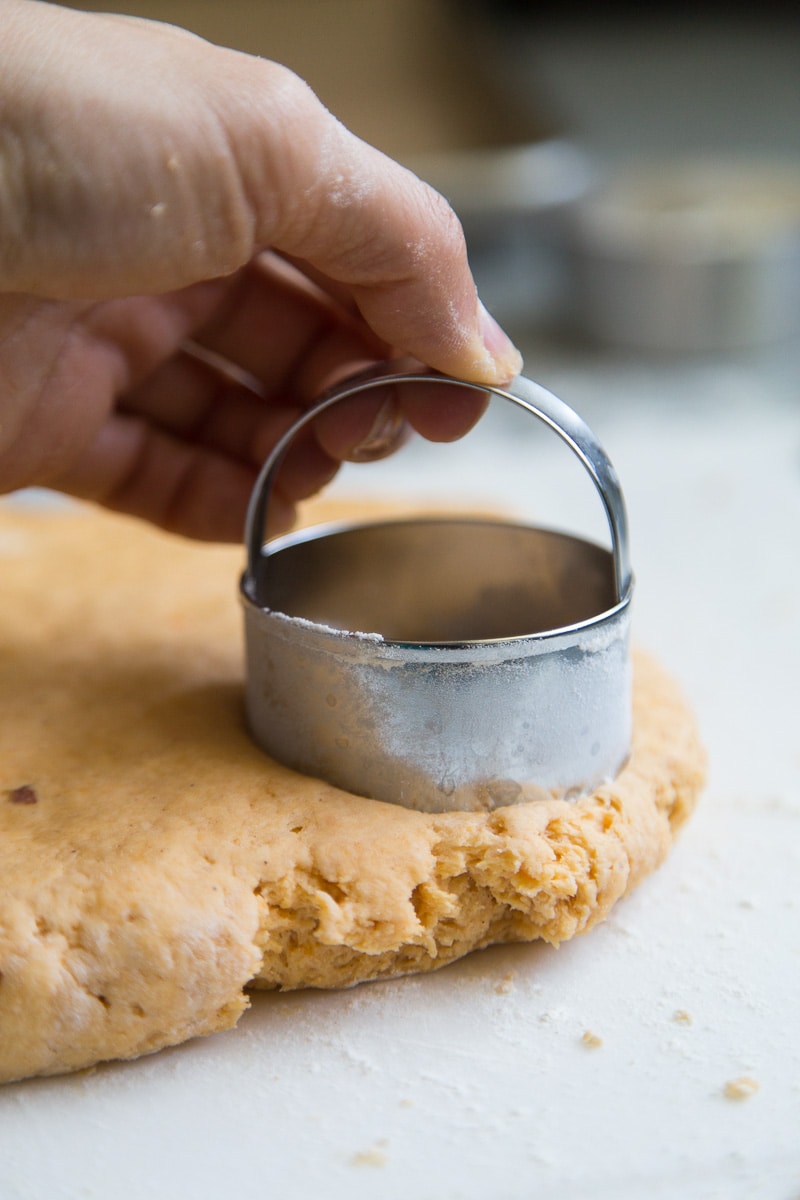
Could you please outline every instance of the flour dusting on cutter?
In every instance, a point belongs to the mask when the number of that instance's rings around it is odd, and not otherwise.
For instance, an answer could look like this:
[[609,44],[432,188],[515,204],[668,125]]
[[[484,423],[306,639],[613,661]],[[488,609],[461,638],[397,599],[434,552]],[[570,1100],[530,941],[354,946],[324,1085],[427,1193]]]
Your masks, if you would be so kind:
[[[427,811],[481,810],[549,796],[574,798],[613,778],[628,758],[631,732],[630,605],[632,586],[625,505],[616,473],[594,434],[576,413],[547,390],[520,375],[506,388],[471,384],[442,375],[400,371],[390,364],[334,387],[287,432],[266,460],[252,495],[246,530],[248,561],[240,588],[245,610],[248,720],[255,740],[273,757],[291,767],[359,795]],[[450,517],[324,525],[263,542],[269,499],[283,457],[297,434],[323,412],[347,398],[376,388],[420,383],[471,389],[506,399],[542,421],[571,448],[593,480],[609,519],[611,550],[563,533],[510,522]]]

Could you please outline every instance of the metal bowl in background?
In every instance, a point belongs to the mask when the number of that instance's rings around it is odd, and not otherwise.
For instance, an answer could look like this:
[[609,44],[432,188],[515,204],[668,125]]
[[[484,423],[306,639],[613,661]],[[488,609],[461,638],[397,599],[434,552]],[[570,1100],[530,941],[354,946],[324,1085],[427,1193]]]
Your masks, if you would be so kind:
[[635,350],[680,353],[729,350],[779,341],[800,335],[800,163],[742,160],[654,163],[617,168],[602,185],[578,201],[570,212],[571,318],[574,328],[598,343]]

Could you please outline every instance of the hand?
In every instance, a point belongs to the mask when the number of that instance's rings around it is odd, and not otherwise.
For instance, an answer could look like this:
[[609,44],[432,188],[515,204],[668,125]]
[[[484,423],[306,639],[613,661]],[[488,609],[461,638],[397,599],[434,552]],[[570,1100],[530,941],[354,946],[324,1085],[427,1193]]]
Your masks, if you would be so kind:
[[[457,220],[443,199],[405,170],[346,131],[294,74],[276,64],[211,45],[177,28],[125,17],[79,13],[34,0],[4,0],[0,64],[0,492],[37,483],[87,497],[193,536],[238,540],[257,468],[279,436],[326,385],[372,362],[400,353],[475,382],[506,383],[520,368],[519,355],[478,302]],[[480,396],[438,388],[435,398],[411,392],[402,409],[373,395],[336,408],[290,451],[272,507],[276,527],[291,523],[294,502],[323,486],[344,458],[374,457],[391,451],[405,420],[430,439],[447,440],[465,433],[481,412]]]

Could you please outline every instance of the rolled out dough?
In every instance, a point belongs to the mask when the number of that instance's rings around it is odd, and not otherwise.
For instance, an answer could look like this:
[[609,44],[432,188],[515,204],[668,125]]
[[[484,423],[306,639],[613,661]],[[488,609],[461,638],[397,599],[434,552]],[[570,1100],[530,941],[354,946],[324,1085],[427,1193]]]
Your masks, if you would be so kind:
[[104,1059],[133,1057],[233,1025],[248,1003],[246,988],[329,988],[438,967],[480,946],[541,938],[556,943],[588,929],[665,857],[703,782],[703,757],[691,715],[671,681],[650,659],[636,659],[633,757],[614,783],[575,803],[552,800],[479,813],[426,814],[359,798],[290,771],[266,758],[251,742],[243,721],[241,621],[236,592],[241,550],[197,545],[157,532],[135,521],[80,506],[41,514],[0,509],[0,1046],[0,1080],[80,1069]]

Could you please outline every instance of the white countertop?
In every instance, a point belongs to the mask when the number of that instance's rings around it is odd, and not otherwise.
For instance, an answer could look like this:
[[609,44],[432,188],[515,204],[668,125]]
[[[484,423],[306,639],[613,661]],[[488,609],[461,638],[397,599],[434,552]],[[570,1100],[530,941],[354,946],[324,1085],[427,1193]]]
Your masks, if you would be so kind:
[[[488,950],[433,975],[359,987],[349,992],[258,995],[237,1029],[129,1064],[112,1064],[83,1075],[11,1085],[0,1091],[0,1197],[4,1200],[143,1200],[268,1195],[440,1200],[527,1200],[532,1197],[692,1200],[796,1200],[800,1195],[800,655],[800,409],[797,347],[727,363],[637,365],[531,347],[526,369],[582,413],[604,442],[622,477],[631,517],[637,589],[634,625],[638,642],[656,652],[681,680],[697,712],[712,764],[707,792],[666,866],[615,909],[606,924],[557,950],[538,945]],[[346,485],[366,491],[403,489],[511,503],[544,522],[603,534],[595,496],[548,435],[504,406],[461,446],[412,449],[390,464],[348,471]],[[758,1093],[739,1102],[723,1096],[724,1084],[743,1075],[758,1081]],[[587,1030],[603,1041],[593,1048],[581,1042]]]

